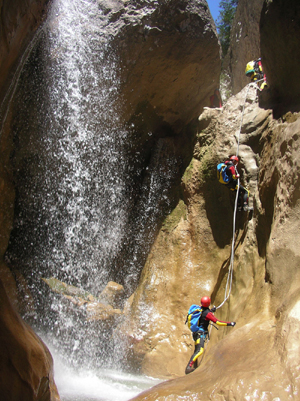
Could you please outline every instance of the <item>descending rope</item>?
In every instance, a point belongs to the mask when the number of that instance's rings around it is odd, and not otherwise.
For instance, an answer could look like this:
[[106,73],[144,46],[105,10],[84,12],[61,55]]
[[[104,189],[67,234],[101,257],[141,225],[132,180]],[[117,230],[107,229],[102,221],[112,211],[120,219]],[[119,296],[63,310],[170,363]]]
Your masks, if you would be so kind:
[[[221,308],[228,299],[230,295],[232,287],[233,270],[234,262],[235,237],[236,217],[237,208],[239,192],[240,181],[238,177],[237,192],[236,190],[235,204],[233,218],[233,235],[232,239],[231,250],[230,263],[228,273],[225,290],[224,299],[222,303],[215,308],[217,309]],[[243,106],[240,125],[238,137],[237,149],[236,156],[239,156],[239,151],[240,137],[245,108],[247,98],[250,87],[257,86],[256,83],[260,81],[256,81],[255,83],[248,83],[244,101]]]
[[[228,273],[225,290],[224,301],[218,306],[215,308],[217,309],[221,308],[228,299],[230,295],[232,287],[233,270],[234,262],[235,237],[236,216],[238,200],[239,193],[240,181],[238,177],[237,192],[236,190],[235,204],[233,218],[233,235],[231,249],[230,263]],[[236,156],[240,155],[239,154],[239,149],[240,137],[245,108],[245,106],[249,90],[252,86],[257,88],[257,83],[263,80],[263,79],[252,83],[252,82],[247,85],[247,89],[244,101],[243,106],[240,125],[238,137],[237,149]],[[213,325],[210,325],[207,343],[209,342],[211,332]],[[202,357],[199,363],[199,367],[203,359],[206,347],[205,347],[203,351]]]

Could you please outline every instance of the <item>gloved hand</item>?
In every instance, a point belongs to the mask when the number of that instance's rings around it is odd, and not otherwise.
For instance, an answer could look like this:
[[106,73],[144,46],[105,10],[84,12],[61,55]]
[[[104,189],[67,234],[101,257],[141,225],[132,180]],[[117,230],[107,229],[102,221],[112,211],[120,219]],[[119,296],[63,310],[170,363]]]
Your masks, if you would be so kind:
[[210,309],[211,311],[212,312],[214,313],[216,310],[216,306],[214,306]]
[[231,326],[235,326],[236,324],[236,322],[231,322]]

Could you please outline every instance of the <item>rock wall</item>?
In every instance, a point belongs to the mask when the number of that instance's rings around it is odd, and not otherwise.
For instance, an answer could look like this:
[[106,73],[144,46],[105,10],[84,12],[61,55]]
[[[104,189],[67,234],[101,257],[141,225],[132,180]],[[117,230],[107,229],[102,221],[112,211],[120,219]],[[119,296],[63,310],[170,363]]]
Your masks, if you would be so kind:
[[[299,305],[299,256],[297,241],[300,226],[299,213],[299,152],[300,114],[284,111],[297,109],[298,84],[292,81],[297,74],[298,49],[294,48],[297,42],[298,2],[285,9],[283,1],[264,2],[261,26],[261,44],[263,60],[270,78],[269,84],[273,109],[279,108],[281,119],[268,108],[263,109],[258,106],[256,93],[252,88],[246,97],[247,88],[229,99],[222,111],[207,110],[200,116],[196,143],[192,161],[182,178],[182,197],[176,208],[166,220],[147,260],[139,286],[131,300],[131,309],[128,313],[127,336],[131,349],[130,357],[145,373],[164,377],[182,376],[177,379],[167,381],[135,398],[153,400],[185,397],[202,400],[237,399],[299,399],[299,346],[297,338],[300,328]],[[184,369],[193,351],[191,335],[184,325],[185,315],[190,304],[199,302],[201,296],[209,294],[217,306],[223,300],[230,253],[230,239],[232,232],[233,200],[227,190],[218,183],[215,174],[216,164],[236,151],[243,104],[246,98],[245,111],[241,128],[239,151],[242,182],[250,189],[254,215],[237,215],[237,223],[233,283],[230,299],[215,313],[221,320],[237,320],[237,327],[214,330],[199,368],[192,374],[184,376]],[[289,80],[280,65],[283,53],[290,64],[289,71],[295,75]],[[279,43],[285,41],[290,57]],[[277,58],[270,53],[277,47]],[[263,55],[270,55],[270,62]],[[289,35],[290,26],[294,35]]]
[[[261,109],[255,101],[256,93],[251,89],[247,96],[239,146],[241,180],[251,191],[250,203],[255,207],[253,215],[239,213],[237,217],[236,243],[232,292],[229,301],[215,313],[222,320],[238,321],[236,327],[220,328],[218,332],[213,329],[211,338],[199,368],[188,376],[166,382],[136,398],[153,400],[187,396],[201,400],[225,398],[244,399],[264,398],[297,399],[299,385],[297,361],[299,357],[299,345],[296,338],[300,328],[299,309],[299,279],[297,237],[300,228],[299,211],[299,159],[298,155],[300,126],[300,114],[287,114],[283,120],[275,120],[270,110]],[[177,207],[167,219],[153,247],[145,266],[140,285],[133,298],[131,311],[128,315],[127,330],[133,360],[140,363],[142,371],[148,374],[167,377],[183,376],[185,367],[193,350],[191,336],[184,323],[189,304],[199,302],[201,295],[211,295],[214,304],[219,305],[223,300],[230,253],[230,242],[232,231],[233,201],[228,190],[218,183],[215,174],[215,167],[217,163],[236,151],[241,116],[247,88],[229,100],[222,111],[206,110],[200,117],[198,133],[193,159],[182,179],[183,196]]]
[[[133,179],[135,183],[132,199],[132,211],[129,221],[127,241],[115,265],[124,266],[124,260],[131,260],[133,256],[129,253],[134,250],[135,265],[141,270],[149,248],[147,237],[152,229],[155,234],[161,224],[161,217],[150,224],[143,222],[142,232],[143,244],[136,253],[137,231],[136,222],[141,214],[142,187],[148,184],[153,166],[158,164],[163,171],[168,171],[170,159],[175,165],[173,171],[174,177],[167,195],[169,204],[174,204],[178,198],[178,183],[183,172],[190,161],[195,138],[194,122],[205,106],[209,105],[209,97],[218,86],[221,67],[220,48],[214,23],[205,0],[197,1],[173,0],[169,2],[161,1],[156,3],[130,2],[101,2],[100,6],[108,17],[107,31],[111,37],[109,51],[113,53],[120,72],[120,114],[130,134],[129,158],[135,172]],[[112,280],[123,283],[127,267],[123,267],[117,276],[112,276]],[[161,215],[167,214],[165,206],[162,201],[158,208],[162,208]]]
[[53,377],[53,360],[47,348],[28,325],[24,323],[12,305],[1,282],[0,283],[0,319],[1,359],[0,363],[1,375],[0,382],[1,394],[1,398],[6,401],[20,400],[37,401],[47,400],[52,401],[58,401],[59,398]]
[[124,102],[124,118],[128,121],[133,113],[143,113],[145,121],[149,112],[148,110],[152,111],[151,120],[155,115],[171,126],[177,133],[189,122],[198,116],[203,106],[208,105],[210,96],[218,85],[221,64],[220,57],[220,50],[215,26],[205,0],[197,1],[175,1],[167,2],[162,1],[152,5],[132,2],[118,9],[118,19],[112,17],[117,14],[115,10],[110,19],[109,29],[114,33],[116,39],[113,43],[117,50],[117,55],[120,61],[122,86],[121,95]]
[[40,25],[45,18],[48,1],[32,0],[10,2],[3,0],[1,4],[0,57],[0,93],[1,107],[0,111],[1,121],[0,154],[0,224],[1,228],[0,237],[0,313],[1,339],[0,343],[1,361],[1,375],[0,384],[1,398],[7,400],[53,401],[60,400],[53,379],[53,362],[50,354],[46,347],[29,326],[22,321],[16,309],[20,305],[15,279],[17,272],[12,273],[3,262],[3,256],[6,250],[12,226],[13,218],[15,193],[10,158],[13,149],[13,145],[10,127],[10,120],[11,116],[7,108],[13,88],[12,81],[15,73],[20,65],[22,57],[26,55],[26,50]]
[[1,10],[0,50],[0,85],[1,103],[11,82],[13,76],[27,47],[31,41],[36,31],[45,17],[49,1],[50,0],[16,0],[12,2],[8,0],[1,0],[0,4]]
[[232,24],[230,40],[230,46],[227,54],[225,58],[223,67],[225,71],[229,76],[230,80],[230,87],[233,95],[238,94],[245,85],[249,83],[249,79],[245,75],[246,63],[261,56],[260,49],[260,34],[259,25],[261,12],[264,0],[254,0],[250,2],[246,0],[239,0],[235,16]]
[[290,110],[299,111],[300,109],[299,95],[300,89],[300,73],[298,68],[300,60],[300,48],[299,44],[300,30],[300,3],[296,0],[286,2],[278,0],[271,1],[265,1],[260,22],[261,42],[261,50],[262,60],[267,76],[269,88],[266,98],[266,107],[272,107],[276,115],[279,116]]

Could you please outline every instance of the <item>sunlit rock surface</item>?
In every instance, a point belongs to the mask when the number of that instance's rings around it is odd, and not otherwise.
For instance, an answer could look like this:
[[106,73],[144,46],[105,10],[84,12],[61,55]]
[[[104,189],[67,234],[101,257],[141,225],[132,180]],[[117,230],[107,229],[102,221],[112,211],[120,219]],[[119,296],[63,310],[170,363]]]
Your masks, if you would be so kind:
[[245,69],[248,62],[261,56],[260,51],[260,34],[259,25],[262,7],[265,0],[252,0],[251,3],[246,0],[239,0],[235,16],[232,24],[230,36],[230,47],[224,61],[225,70],[230,77],[230,87],[234,95],[238,93],[249,81],[249,79],[245,74]]
[[241,160],[239,167],[242,181],[251,191],[250,204],[254,206],[254,214],[239,213],[237,217],[236,243],[232,292],[229,301],[214,314],[222,320],[238,321],[236,327],[212,329],[211,338],[200,367],[190,375],[166,382],[135,399],[161,400],[183,396],[201,400],[225,398],[246,399],[262,398],[298,399],[299,385],[299,344],[296,338],[300,328],[299,311],[299,266],[298,238],[300,226],[299,177],[300,115],[288,113],[283,120],[274,120],[271,111],[260,109],[255,101],[255,91],[251,89],[246,97],[246,89],[230,99],[222,110],[205,110],[200,117],[198,138],[193,159],[182,180],[183,196],[177,207],[166,220],[147,260],[139,286],[132,301],[132,308],[128,318],[131,329],[127,331],[129,336],[135,331],[138,342],[132,342],[130,357],[140,364],[142,371],[148,374],[166,377],[183,376],[185,367],[193,351],[191,336],[184,323],[189,304],[199,302],[202,295],[211,295],[213,303],[218,306],[223,300],[229,262],[233,211],[233,200],[229,191],[217,182],[215,164],[236,151],[243,104],[246,98],[244,118],[241,131],[239,153]]
[[117,57],[119,61],[122,73],[122,86],[121,91],[123,112],[126,120],[133,114],[142,114],[145,121],[151,116],[151,125],[158,124],[161,119],[170,125],[177,132],[192,119],[198,116],[204,106],[209,104],[209,97],[218,85],[221,64],[219,46],[214,23],[207,5],[206,1],[181,1],[173,0],[169,2],[141,3],[132,1],[126,2],[104,2],[100,4],[108,15],[110,23],[107,28],[115,38],[114,45],[117,49]]

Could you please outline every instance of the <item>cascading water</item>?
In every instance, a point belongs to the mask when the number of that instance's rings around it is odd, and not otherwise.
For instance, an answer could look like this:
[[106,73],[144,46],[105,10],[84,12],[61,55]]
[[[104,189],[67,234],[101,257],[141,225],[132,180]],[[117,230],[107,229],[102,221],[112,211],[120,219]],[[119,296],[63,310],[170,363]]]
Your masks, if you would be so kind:
[[[168,206],[168,189],[176,171],[176,159],[164,156],[167,169],[162,174],[159,170],[161,141],[152,162],[152,171],[148,172],[148,180],[141,189],[139,203],[140,215],[136,220],[135,246],[125,253],[129,259],[116,266],[128,238],[128,229],[132,228],[131,216],[133,183],[126,151],[129,134],[119,121],[117,101],[119,85],[116,59],[105,31],[106,19],[96,0],[55,0],[48,19],[33,50],[22,72],[14,98],[14,139],[15,147],[13,157],[17,195],[14,226],[6,258],[10,265],[21,270],[28,282],[35,301],[35,313],[27,310],[24,315],[46,341],[54,355],[59,355],[57,364],[67,364],[74,368],[98,372],[95,377],[99,380],[99,369],[116,368],[121,369],[116,358],[118,345],[112,343],[110,334],[100,322],[88,323],[83,319],[82,312],[72,308],[68,302],[63,302],[61,296],[46,291],[40,278],[53,276],[67,283],[81,288],[97,296],[111,278],[122,277],[122,268],[126,274],[123,282],[129,294],[136,284],[139,274],[137,256],[147,237],[151,241],[159,213],[159,204],[164,203]],[[132,384],[128,396],[119,374],[120,393],[110,396],[103,394],[98,398],[93,394],[72,400],[113,399],[126,399],[154,383],[130,377]],[[113,375],[106,372],[106,380],[110,383],[114,382]],[[61,377],[55,380],[62,384]]]

